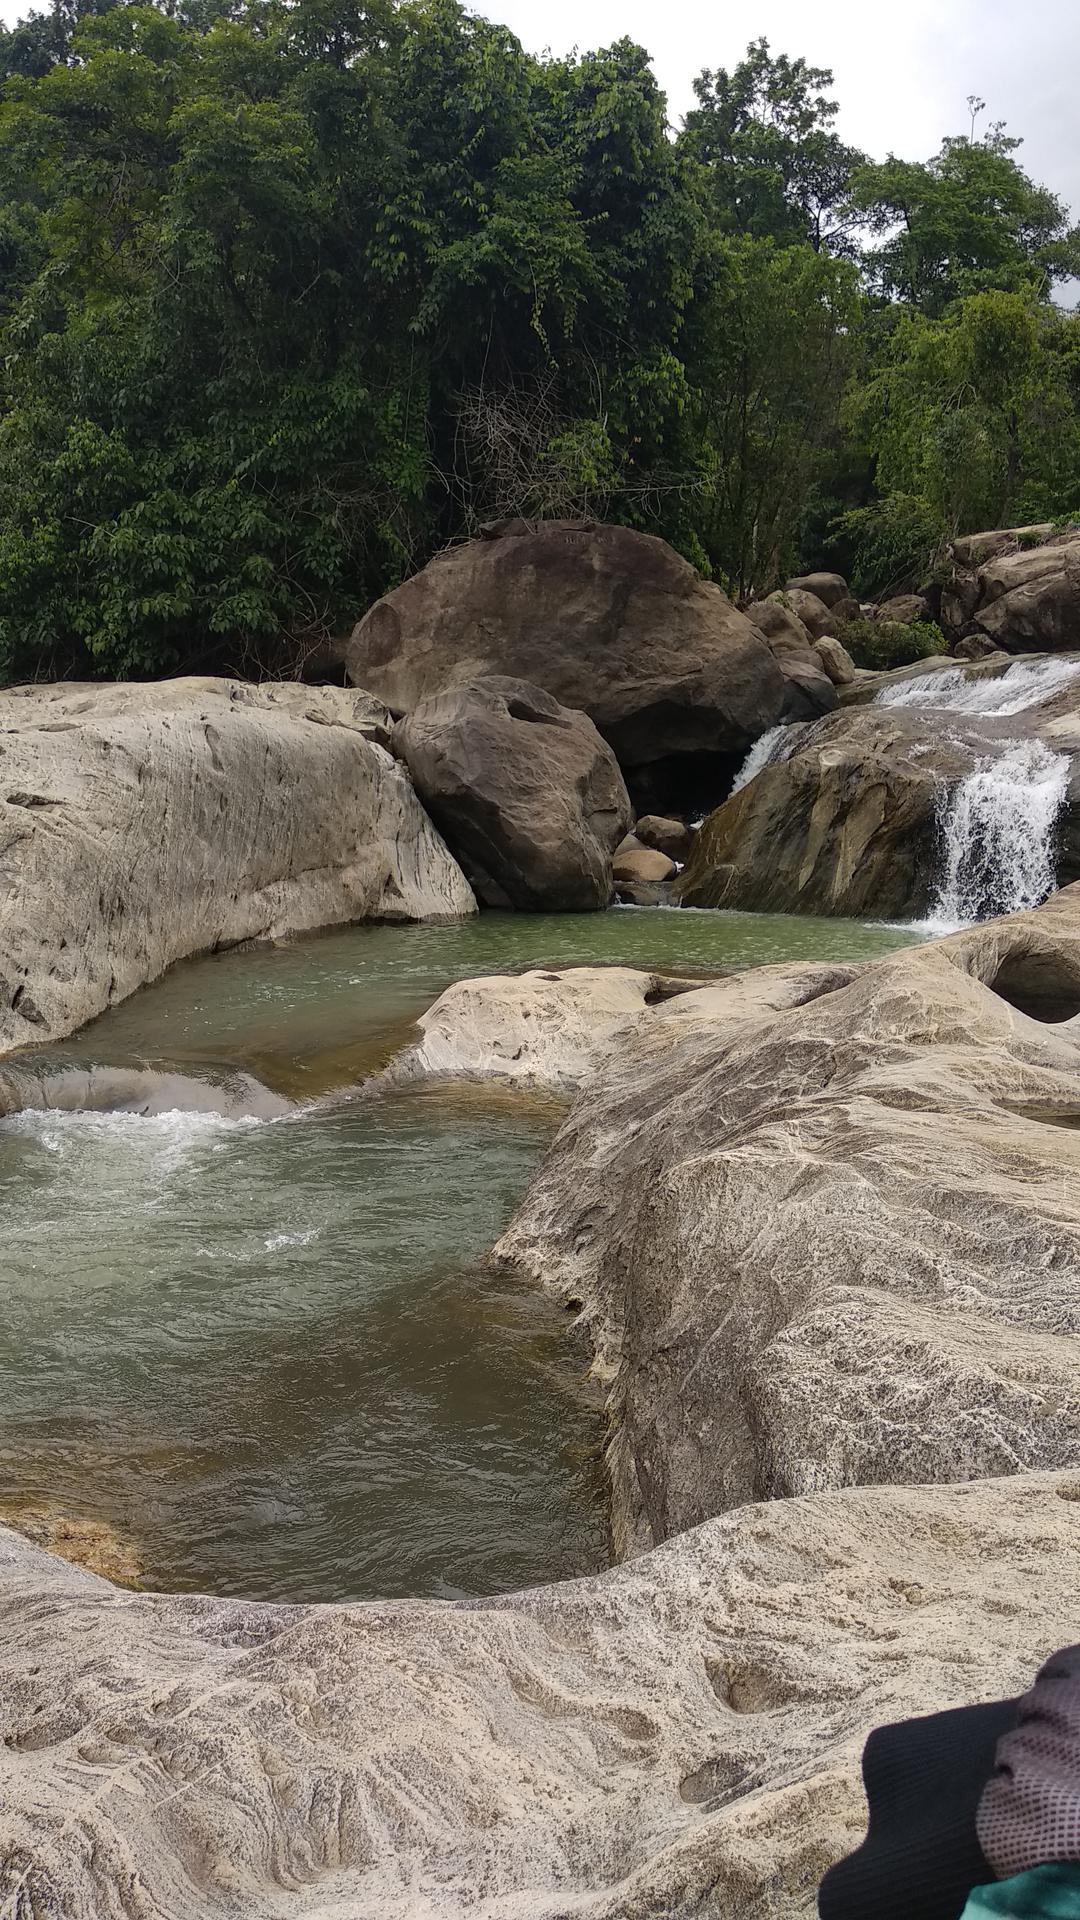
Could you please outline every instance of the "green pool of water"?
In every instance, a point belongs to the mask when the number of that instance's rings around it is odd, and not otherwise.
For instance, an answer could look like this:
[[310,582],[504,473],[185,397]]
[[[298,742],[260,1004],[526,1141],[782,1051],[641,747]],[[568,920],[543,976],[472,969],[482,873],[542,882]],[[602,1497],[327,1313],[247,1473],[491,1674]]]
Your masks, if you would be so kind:
[[0,1406],[0,1508],[12,1514],[70,1514],[112,1529],[151,1586],[296,1599],[486,1593],[593,1569],[607,1556],[600,1471],[601,1409],[559,1312],[530,1289],[510,1287],[485,1273],[481,1257],[510,1216],[564,1109],[534,1096],[444,1085],[358,1097],[355,1086],[408,1036],[411,1021],[451,979],[478,973],[603,961],[704,971],[790,957],[867,957],[911,938],[901,930],[777,917],[628,910],[574,918],[491,915],[449,927],[353,928],[270,949],[224,955],[184,965],[39,1060],[110,1065],[242,1066],[306,1104],[279,1121],[228,1120],[197,1113],[26,1112],[0,1123]]

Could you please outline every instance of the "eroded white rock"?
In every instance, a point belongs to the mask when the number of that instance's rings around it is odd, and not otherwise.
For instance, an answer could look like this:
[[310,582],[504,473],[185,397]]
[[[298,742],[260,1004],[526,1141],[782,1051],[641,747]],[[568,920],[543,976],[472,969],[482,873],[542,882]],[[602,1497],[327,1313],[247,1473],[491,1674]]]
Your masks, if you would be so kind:
[[860,1838],[865,1819],[857,1756],[873,1724],[1025,1689],[1041,1659],[1075,1633],[1075,1570],[1080,1543],[1080,1477],[1019,1477],[962,1487],[871,1489],[743,1508],[609,1574],[491,1601],[303,1607],[124,1592],[0,1529],[0,1912],[62,1920],[449,1920],[650,1920],[669,1913],[809,1920],[820,1873]]
[[404,771],[383,747],[390,716],[366,694],[277,683],[258,687],[225,680],[193,679],[143,685],[26,687],[0,694],[0,1050],[65,1035],[187,955],[254,938],[269,938],[364,918],[415,919],[461,915],[476,910],[471,890],[420,806]]

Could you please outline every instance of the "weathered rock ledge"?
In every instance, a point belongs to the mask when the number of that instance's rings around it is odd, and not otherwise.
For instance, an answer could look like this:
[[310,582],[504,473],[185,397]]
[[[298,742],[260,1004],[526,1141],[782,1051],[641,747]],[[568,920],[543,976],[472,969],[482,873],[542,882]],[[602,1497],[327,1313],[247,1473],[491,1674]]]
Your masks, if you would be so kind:
[[1080,889],[1074,886],[1040,909],[851,970],[765,968],[675,1002],[683,1018],[625,1029],[576,1104],[495,1255],[582,1309],[611,1393],[614,1525],[621,1552],[647,1547],[745,1501],[855,1485],[943,1481],[1080,1464]]
[[188,955],[255,938],[272,938],[356,919],[450,917],[476,910],[470,888],[416,799],[406,774],[386,750],[390,717],[369,696],[336,689],[192,679],[146,685],[27,687],[0,694],[0,865],[4,882],[0,919],[0,1051],[65,1035]]
[[744,1508],[599,1577],[467,1605],[273,1606],[199,1597],[125,1593],[0,1528],[0,1906],[17,1920],[337,1920],[655,1920],[661,1914],[809,1920],[820,1873],[858,1839],[865,1819],[857,1757],[868,1729],[881,1721],[1018,1691],[1073,1627],[1080,1530],[1080,1476],[1033,1475],[952,1488],[873,1488]]

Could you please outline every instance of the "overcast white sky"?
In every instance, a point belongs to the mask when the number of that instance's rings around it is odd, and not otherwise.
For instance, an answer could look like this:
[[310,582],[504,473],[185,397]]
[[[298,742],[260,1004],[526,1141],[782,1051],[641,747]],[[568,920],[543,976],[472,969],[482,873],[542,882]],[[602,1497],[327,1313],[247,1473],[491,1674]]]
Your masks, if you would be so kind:
[[705,67],[732,66],[750,41],[765,34],[773,49],[833,70],[841,109],[837,128],[850,143],[882,159],[890,150],[905,158],[929,158],[945,135],[968,130],[967,95],[975,93],[987,101],[985,120],[1002,118],[1025,142],[1018,157],[1031,176],[1060,194],[1080,217],[1080,0],[890,0],[888,7],[869,0],[746,0],[746,4],[710,6],[687,0],[482,0],[475,10],[506,23],[530,50],[600,47],[626,34],[649,49],[674,122],[693,102],[691,79]]
[[[751,40],[765,34],[774,50],[834,70],[842,136],[877,158],[891,150],[906,158],[928,158],[946,134],[967,130],[966,97],[974,92],[988,102],[984,120],[1001,119],[1025,141],[1019,158],[1033,178],[1055,189],[1080,219],[1080,0],[891,0],[887,7],[868,0],[745,0],[740,6],[709,6],[688,0],[480,0],[476,10],[505,23],[533,50],[601,47],[626,34],[648,48],[675,123],[693,101],[691,80],[703,67],[731,66]],[[12,21],[27,11],[35,0],[0,0],[0,17]]]

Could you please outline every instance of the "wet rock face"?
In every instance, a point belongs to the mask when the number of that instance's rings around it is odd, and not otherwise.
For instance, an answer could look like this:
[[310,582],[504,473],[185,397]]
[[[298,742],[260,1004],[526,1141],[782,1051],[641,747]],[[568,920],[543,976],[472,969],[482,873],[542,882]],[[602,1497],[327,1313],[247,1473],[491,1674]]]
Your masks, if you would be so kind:
[[[987,793],[985,827],[997,830],[991,815],[997,804],[1003,854],[1024,855],[1016,844],[1028,830],[1021,813],[1026,781],[1031,793],[1030,833],[1046,840],[1043,862],[1032,839],[1029,864],[1047,867],[1041,889],[1018,875],[1019,901],[996,898],[994,875],[984,875],[986,897],[980,915],[1042,897],[1054,883],[1076,878],[1076,797],[1069,783],[1069,762],[1080,753],[1080,667],[1056,657],[1020,661],[1000,652],[969,666],[940,658],[892,673],[858,675],[843,691],[844,710],[812,726],[795,727],[775,737],[765,766],[705,820],[674,891],[684,905],[911,919],[923,918],[935,908],[952,859],[947,822],[953,798],[968,775],[1001,772],[1000,802]],[[1062,805],[1056,820],[1039,820],[1040,784],[1059,767]],[[973,858],[979,858],[979,825],[970,826]],[[952,920],[974,917],[958,910]]]
[[589,1579],[478,1603],[299,1607],[148,1593],[127,1594],[0,1528],[0,1899],[56,1920],[283,1920],[504,1920],[655,1920],[658,1915],[743,1913],[751,1920],[795,1920],[811,1913],[821,1872],[859,1839],[866,1820],[857,1755],[873,1724],[1023,1690],[1074,1614],[1080,1486],[1075,1472],[946,1488],[873,1489],[743,1508],[629,1565]]
[[585,714],[567,709],[549,695],[526,682],[495,676],[475,680],[421,702],[396,731],[396,749],[407,765],[416,790],[485,904],[540,911],[596,910],[608,906],[612,893],[612,853],[631,824],[630,802],[614,754]]
[[800,1004],[798,969],[763,969],[679,1001],[680,1020],[641,1025],[604,1059],[604,1074],[588,1084],[497,1252],[524,1273],[579,1302],[612,1380],[616,1536],[624,1551],[648,1546],[740,1502],[851,1485],[957,1480],[1076,1464],[1080,1445],[1080,888],[1067,889],[1041,908],[828,979],[824,969],[806,969]]
[[679,802],[679,768],[698,755],[740,757],[755,738],[783,717],[804,718],[832,709],[836,697],[815,656],[808,654],[806,678],[796,683],[746,616],[661,540],[623,528],[580,522],[552,522],[512,527],[448,551],[374,606],[354,630],[349,656],[348,675],[402,713],[448,689],[489,674],[515,676],[543,688],[565,706],[587,713],[614,750],[635,798],[648,807]]
[[704,821],[675,891],[684,905],[906,919],[926,915],[933,897],[938,850],[938,804],[942,780],[959,779],[973,768],[978,754],[952,732],[938,742],[928,743],[925,715],[857,708],[793,733],[789,756],[767,766]]
[[370,917],[409,919],[454,916],[476,910],[468,884],[416,799],[406,772],[386,751],[391,718],[369,695],[336,689],[192,679],[143,685],[27,687],[0,694],[0,828],[5,884],[0,910],[0,1050],[67,1034],[190,953]]

